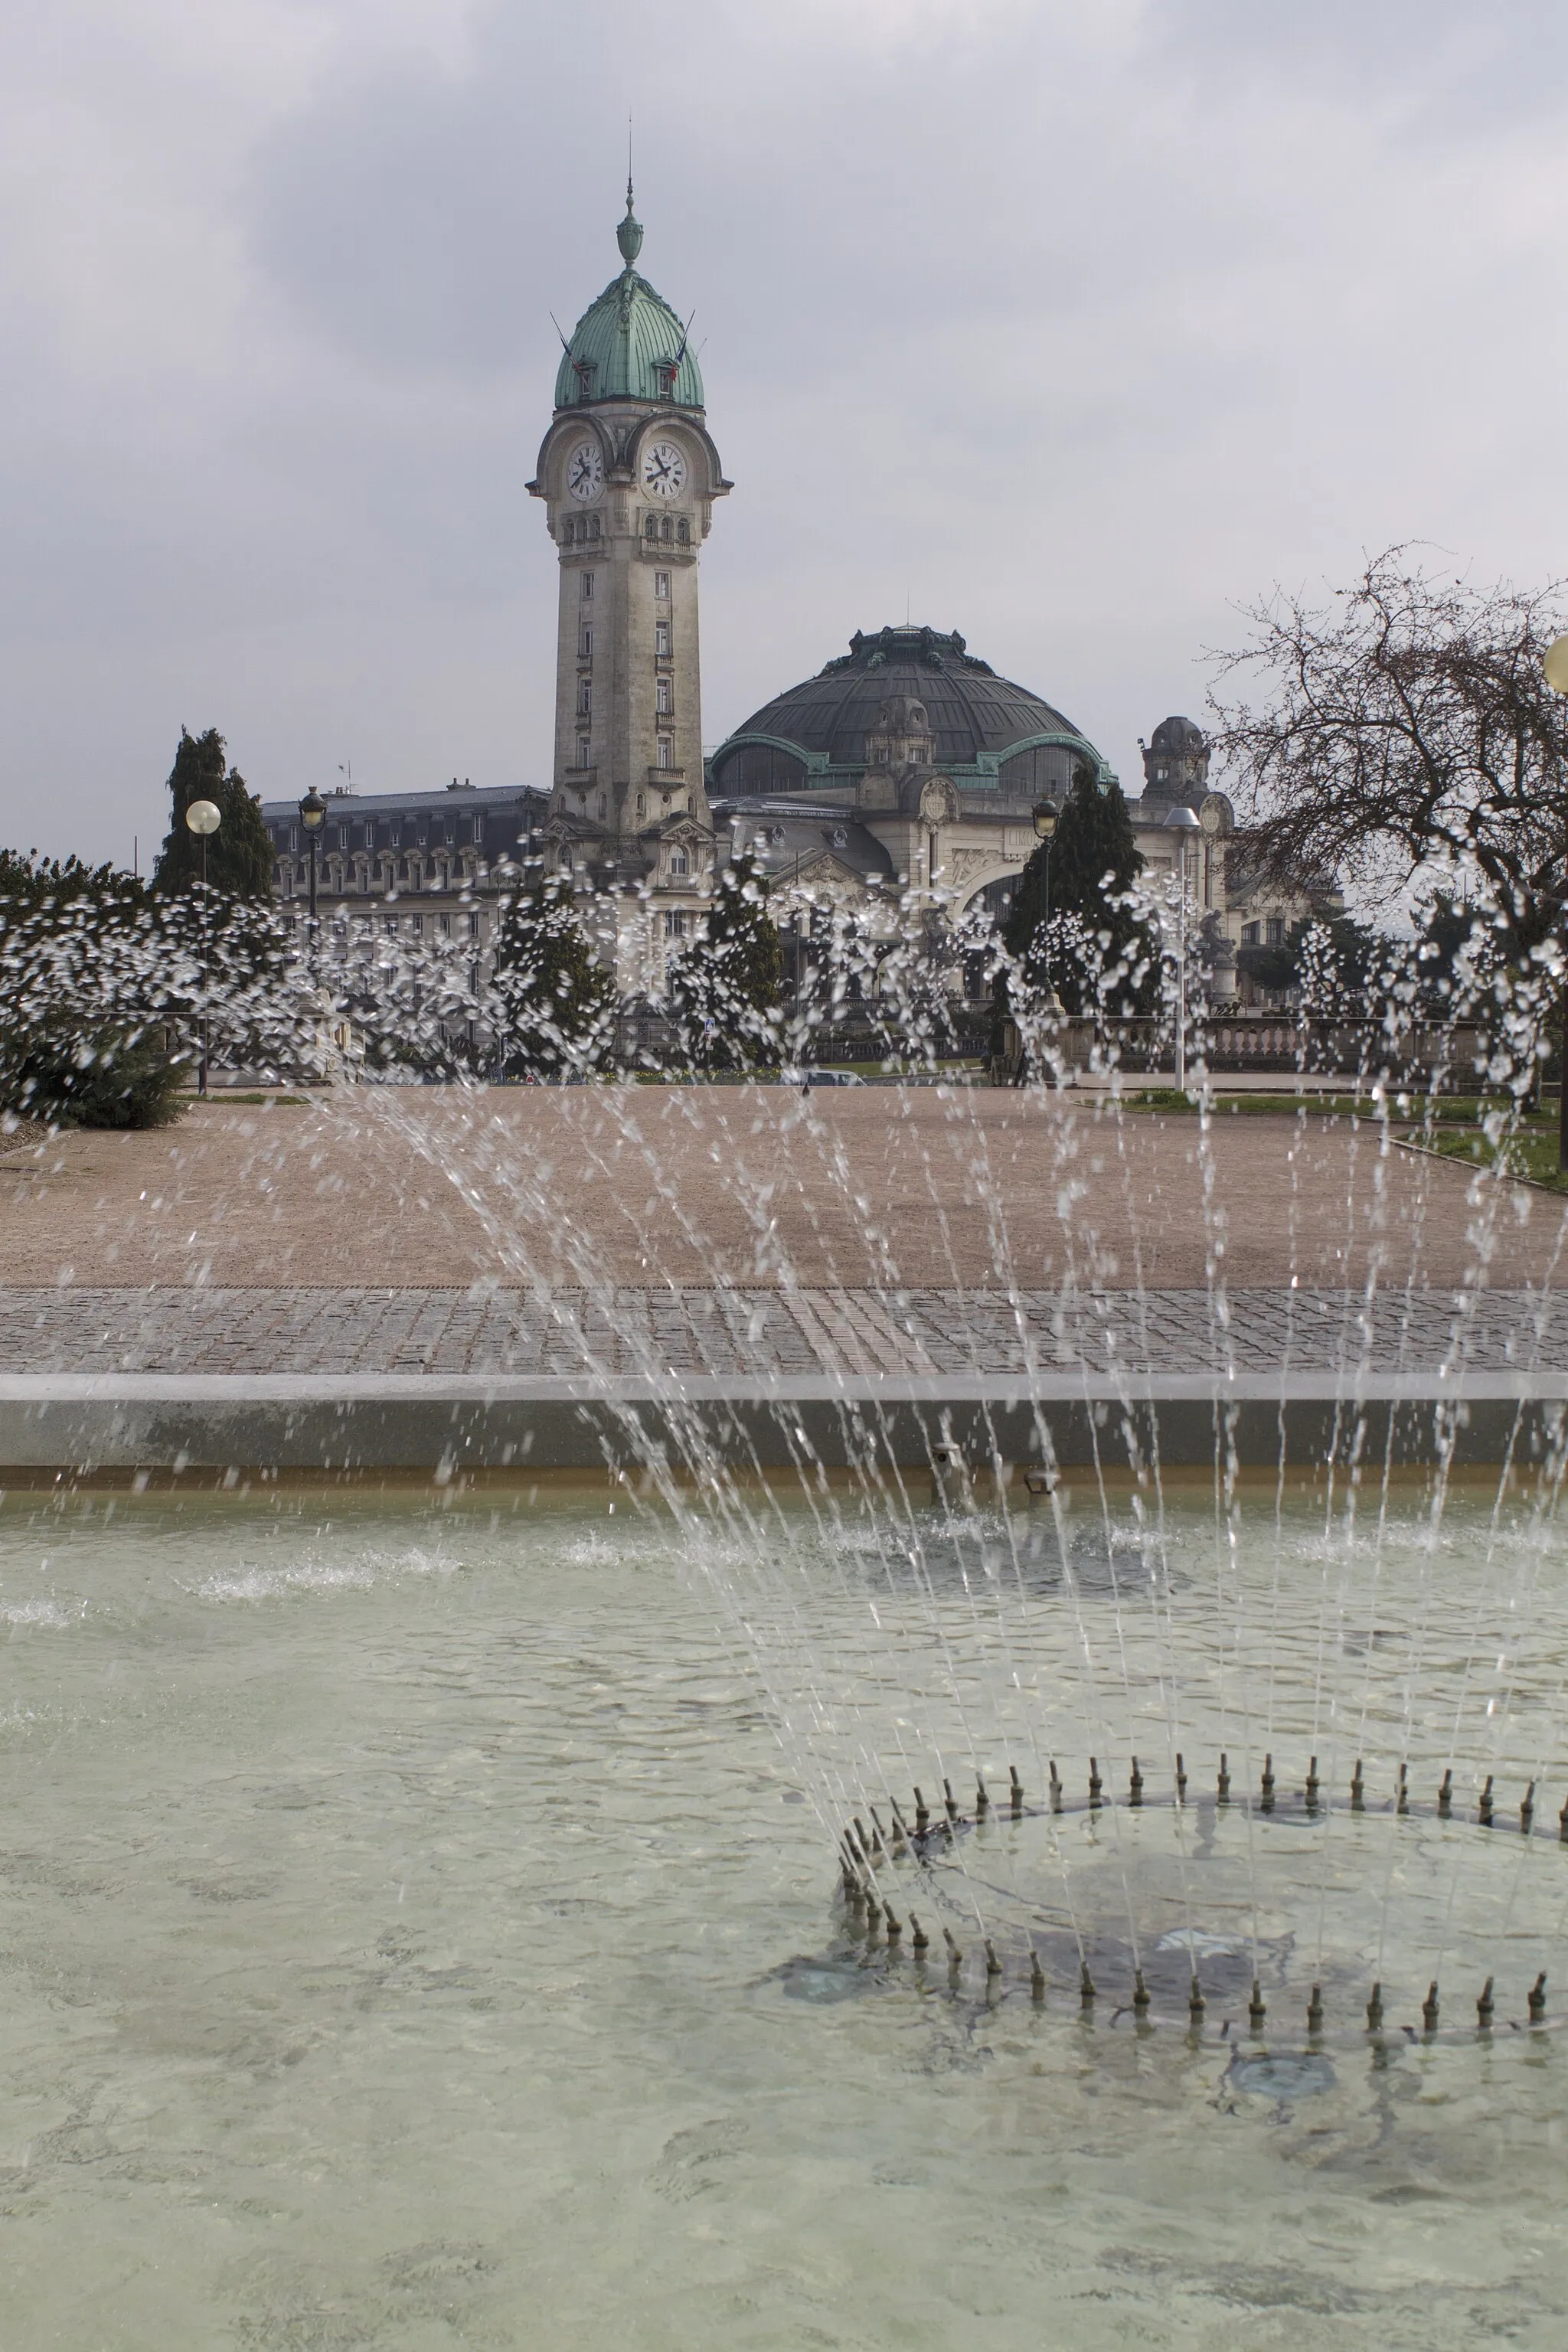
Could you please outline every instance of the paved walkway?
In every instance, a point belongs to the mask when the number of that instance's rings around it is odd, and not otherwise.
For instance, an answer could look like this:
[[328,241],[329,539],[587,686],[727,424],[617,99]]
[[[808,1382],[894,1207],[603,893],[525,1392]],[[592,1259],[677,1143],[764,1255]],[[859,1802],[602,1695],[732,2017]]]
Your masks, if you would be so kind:
[[1154,1372],[1436,1371],[1440,1367],[1568,1370],[1568,1297],[1518,1288],[1468,1294],[1384,1292],[1367,1311],[1360,1292],[1244,1287],[1229,1294],[1229,1337],[1223,1334],[1206,1290],[1021,1294],[1016,1308],[996,1293],[926,1289],[881,1296],[873,1291],[621,1287],[596,1297],[570,1287],[548,1295],[500,1286],[397,1288],[277,1286],[146,1288],[99,1286],[0,1288],[0,1373],[360,1374],[385,1372],[540,1375],[665,1372],[764,1381],[775,1374],[1016,1374],[1026,1370]]
[[1237,1289],[1359,1289],[1374,1268],[1380,1285],[1459,1289],[1480,1262],[1500,1290],[1568,1278],[1563,1202],[1506,1182],[1474,1197],[1465,1169],[1390,1148],[1374,1125],[1318,1116],[1221,1117],[1205,1139],[1194,1118],[1126,1115],[1067,1096],[963,1087],[822,1089],[616,1087],[489,1090],[362,1087],[273,1108],[214,1101],[167,1131],[124,1135],[75,1132],[36,1149],[0,1150],[0,1286],[374,1291],[392,1289],[465,1296],[474,1281],[587,1287],[950,1293],[1092,1291],[1202,1291],[1215,1263]]

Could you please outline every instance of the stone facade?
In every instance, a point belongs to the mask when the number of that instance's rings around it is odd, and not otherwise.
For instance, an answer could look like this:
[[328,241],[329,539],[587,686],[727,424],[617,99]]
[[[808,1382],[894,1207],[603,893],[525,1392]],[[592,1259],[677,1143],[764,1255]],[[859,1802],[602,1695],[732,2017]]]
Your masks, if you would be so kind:
[[626,267],[579,322],[558,376],[556,410],[544,436],[531,492],[542,500],[560,564],[554,769],[544,841],[547,856],[600,894],[601,949],[625,994],[661,994],[668,961],[700,918],[715,849],[702,768],[699,560],[716,501],[731,490],[705,422],[700,379],[679,319],[632,267],[643,241],[628,191],[628,212],[617,233]]

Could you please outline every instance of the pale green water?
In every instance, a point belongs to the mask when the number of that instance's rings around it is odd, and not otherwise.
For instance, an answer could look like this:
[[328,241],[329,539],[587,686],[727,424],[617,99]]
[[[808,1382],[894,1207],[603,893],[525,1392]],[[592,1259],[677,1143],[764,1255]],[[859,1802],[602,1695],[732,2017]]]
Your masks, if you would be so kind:
[[[1028,1723],[1079,1794],[1091,1727],[1121,1784],[1134,1743],[1163,1793],[1172,1707],[1193,1760],[1264,1732],[1297,1783],[1310,1743],[1343,1789],[1354,1748],[1380,1797],[1400,1752],[1425,1790],[1458,1721],[1466,1790],[1483,1756],[1510,1790],[1542,1766],[1548,1827],[1568,1790],[1560,1731],[1565,1582],[1552,1543],[1510,1532],[1487,1569],[1478,1509],[1453,1508],[1435,1554],[1403,1523],[1382,1550],[1336,1549],[1304,1507],[1277,1546],[1266,1514],[1223,1576],[1204,1511],[1174,1518],[1168,1603],[1114,1618],[1107,1599],[941,1552],[929,1581],[900,1585],[877,1542],[801,1522],[731,1561],[809,1756],[780,1743],[765,1693],[719,1628],[693,1544],[590,1504],[528,1512],[227,1502],[52,1506],[14,1496],[0,1509],[0,2341],[9,2347],[424,2352],[457,2346],[969,2347],[1560,2345],[1568,2305],[1568,2233],[1557,2198],[1568,2105],[1568,2035],[1510,2033],[1370,2051],[1336,2015],[1328,2089],[1284,2103],[1241,2089],[1227,2044],[1080,2018],[1057,1982],[1040,2011],[1013,1974],[989,2006],[970,1945],[957,1997],[941,1969],[862,1968],[831,1894],[831,1846],[807,1802],[877,1756],[897,1790],[932,1749],[995,1780],[1018,1755],[1037,1795]],[[1386,1927],[1402,2019],[1426,1937],[1447,1934],[1444,2026],[1465,2024],[1481,1953],[1500,1952],[1500,2027],[1560,1948],[1568,1856],[1557,1842],[1345,1815],[1264,1825],[1274,2048],[1300,2050],[1299,2000],[1324,1949],[1351,1980]],[[1184,1858],[1169,1811],[1102,1819],[994,1824],[963,1851],[1001,1936],[1060,1891],[1103,1928],[1130,1874],[1144,1931],[1188,1916],[1172,1885],[1191,1867],[1201,1931],[1247,1934],[1244,1828],[1195,1807]],[[799,1954],[844,1964],[793,1984],[807,2000],[773,1972]],[[1487,1654],[1463,1681],[1478,1621]]]

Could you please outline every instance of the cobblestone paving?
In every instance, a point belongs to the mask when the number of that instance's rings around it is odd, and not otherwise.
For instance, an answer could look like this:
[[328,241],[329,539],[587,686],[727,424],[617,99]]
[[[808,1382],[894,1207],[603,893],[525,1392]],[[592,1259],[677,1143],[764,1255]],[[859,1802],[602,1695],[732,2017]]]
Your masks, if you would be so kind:
[[1233,1368],[1242,1371],[1434,1369],[1446,1362],[1568,1370],[1568,1296],[1520,1288],[1469,1295],[1433,1290],[1378,1297],[1369,1315],[1360,1292],[1245,1288],[1230,1294],[1228,1336],[1202,1289],[1022,1294],[1016,1306],[995,1292],[631,1288],[599,1297],[566,1288],[546,1295],[493,1286],[441,1289],[0,1287],[0,1370],[7,1373],[352,1374],[384,1372],[552,1374],[668,1372],[764,1379],[775,1373],[1018,1373],[1030,1359],[1044,1371],[1078,1364],[1169,1374]]

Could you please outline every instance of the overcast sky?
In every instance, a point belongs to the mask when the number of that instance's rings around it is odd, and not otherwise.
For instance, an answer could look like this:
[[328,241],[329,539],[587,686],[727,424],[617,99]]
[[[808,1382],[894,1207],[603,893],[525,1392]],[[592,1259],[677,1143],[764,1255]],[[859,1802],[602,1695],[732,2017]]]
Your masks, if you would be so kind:
[[0,32],[0,466],[4,466],[0,842],[147,863],[179,727],[219,726],[250,784],[270,797],[331,786],[346,761],[364,790],[549,782],[555,561],[527,483],[552,402],[557,339],[612,276],[631,108],[645,274],[683,314],[694,307],[711,427],[734,485],[703,556],[704,736],[715,741],[766,698],[884,621],[929,621],[1060,705],[1136,788],[1136,739],[1171,709],[1202,715],[1206,648],[1235,637],[1237,600],[1352,577],[1364,551],[1402,538],[1434,541],[1456,568],[1533,583],[1568,571],[1564,417],[1568,345],[1568,11],[1548,0],[10,0]]

